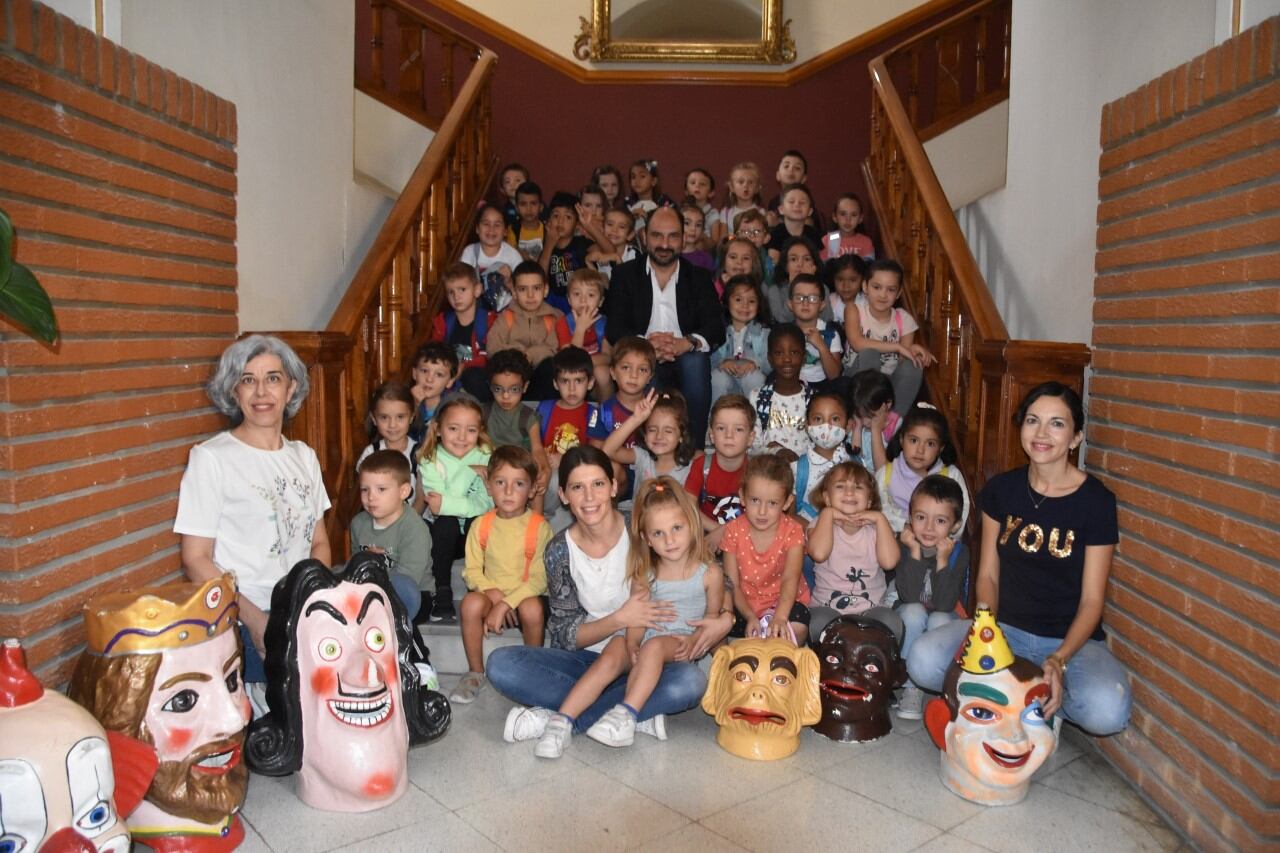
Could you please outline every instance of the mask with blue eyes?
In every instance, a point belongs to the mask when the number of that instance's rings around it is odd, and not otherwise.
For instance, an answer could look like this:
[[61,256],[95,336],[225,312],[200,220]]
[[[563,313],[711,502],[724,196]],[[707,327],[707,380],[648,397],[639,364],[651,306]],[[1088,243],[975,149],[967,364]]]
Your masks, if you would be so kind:
[[118,792],[108,735],[90,713],[58,692],[44,690],[27,668],[22,648],[16,640],[8,640],[0,651],[0,853],[43,850],[93,850],[97,853],[129,853],[130,837],[122,813],[137,806],[142,791]]
[[988,611],[980,610],[959,657],[948,670],[941,697],[931,700],[925,711],[926,728],[941,751],[941,780],[948,789],[968,800],[986,805],[1012,805],[1026,797],[1032,776],[1056,750],[1061,721],[1044,716],[1043,703],[1049,699],[1049,689],[1040,667],[1012,654],[998,625]]

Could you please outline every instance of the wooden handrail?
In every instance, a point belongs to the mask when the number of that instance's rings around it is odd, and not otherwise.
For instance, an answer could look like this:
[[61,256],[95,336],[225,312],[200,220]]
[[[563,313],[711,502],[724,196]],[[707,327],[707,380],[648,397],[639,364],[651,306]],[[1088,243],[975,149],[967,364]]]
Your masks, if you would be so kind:
[[925,371],[930,398],[948,418],[965,473],[974,492],[991,476],[1023,460],[1016,433],[1007,421],[1020,394],[1036,383],[1053,379],[1081,389],[1090,351],[1084,344],[1012,341],[923,146],[923,141],[1008,98],[1012,0],[987,0],[891,49],[868,64],[872,80],[871,151],[863,166],[871,203],[877,214],[886,254],[902,263],[905,273],[904,297],[938,362]]
[[[357,89],[434,130],[439,129],[445,116],[462,93],[455,90],[455,81],[466,75],[457,73],[460,65],[465,68],[465,62],[477,60],[483,53],[481,46],[403,0],[368,0],[371,34],[367,44],[355,44],[355,85]],[[387,33],[398,31],[399,37],[388,40]]]
[[365,440],[368,400],[380,383],[405,376],[409,357],[429,333],[429,322],[440,301],[439,273],[458,256],[473,228],[477,209],[496,173],[497,161],[490,147],[490,91],[497,55],[482,49],[414,171],[386,219],[323,332],[276,332],[294,348],[308,368],[313,389],[287,430],[289,437],[306,441],[320,456],[326,486],[335,507],[325,518],[335,560],[348,556],[347,524],[360,507],[353,477],[356,454]]

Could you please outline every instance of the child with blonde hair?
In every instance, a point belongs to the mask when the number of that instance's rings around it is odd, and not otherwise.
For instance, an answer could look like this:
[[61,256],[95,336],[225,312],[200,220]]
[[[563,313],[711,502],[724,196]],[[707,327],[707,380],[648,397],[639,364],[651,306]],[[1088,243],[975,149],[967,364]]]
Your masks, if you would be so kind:
[[587,709],[620,674],[630,671],[623,701],[608,711],[585,732],[589,737],[609,746],[621,747],[633,744],[637,717],[656,686],[665,664],[676,659],[694,629],[690,621],[719,614],[724,588],[722,576],[708,554],[697,507],[678,482],[665,475],[646,481],[637,491],[630,526],[631,543],[627,571],[632,591],[647,587],[651,599],[669,603],[677,617],[657,627],[628,628],[623,635],[614,636],[568,694],[557,713],[551,716],[535,749],[535,756],[558,759],[569,742],[576,717]]
[[790,466],[776,454],[750,457],[740,486],[744,512],[726,526],[722,542],[725,573],[732,587],[733,604],[738,616],[729,636],[785,637],[800,646],[805,642],[810,618],[808,606],[812,595],[802,573],[805,544],[804,528],[788,512],[794,502],[794,481]]
[[420,491],[431,514],[430,526],[432,537],[432,568],[435,579],[435,593],[429,617],[432,622],[453,621],[456,617],[451,586],[452,562],[462,554],[464,542],[473,520],[494,507],[486,485],[487,466],[493,447],[485,426],[483,412],[479,403],[468,397],[455,397],[445,402],[430,424],[417,461],[421,485]]
[[764,221],[764,211],[760,190],[761,184],[759,168],[754,162],[744,161],[736,164],[731,168],[726,186],[726,205],[719,212],[719,222],[714,225],[711,236],[714,243],[720,243],[729,233],[729,228],[734,225],[737,216],[749,210],[758,211]]

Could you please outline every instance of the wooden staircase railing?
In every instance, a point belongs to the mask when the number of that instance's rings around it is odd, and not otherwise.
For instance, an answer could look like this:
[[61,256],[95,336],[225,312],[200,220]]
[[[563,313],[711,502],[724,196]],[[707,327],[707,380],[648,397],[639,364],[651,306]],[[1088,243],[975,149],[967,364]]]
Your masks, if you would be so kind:
[[437,278],[445,266],[457,258],[472,231],[479,204],[492,183],[498,165],[490,147],[490,87],[497,56],[482,48],[423,156],[391,210],[324,332],[275,332],[293,347],[308,367],[312,388],[300,412],[287,426],[288,437],[305,441],[317,452],[334,508],[325,518],[335,560],[346,559],[348,547],[347,525],[360,506],[353,471],[358,451],[365,443],[368,401],[374,389],[386,380],[406,377],[411,354],[427,339],[430,322],[442,297]]
[[357,15],[362,18],[356,32],[369,32],[368,44],[357,43],[355,54],[355,88],[434,130],[438,130],[457,97],[470,69],[470,65],[482,50],[480,46],[403,0],[368,0],[367,6],[357,2]]
[[1056,380],[1080,390],[1091,352],[1082,344],[1011,340],[923,146],[923,142],[1008,98],[1011,0],[988,0],[910,39],[869,63],[872,80],[871,152],[862,167],[887,254],[905,267],[905,298],[938,362],[925,372],[930,397],[949,420],[970,489],[975,495],[987,478],[1025,461],[1011,416],[1025,390],[1043,381]]

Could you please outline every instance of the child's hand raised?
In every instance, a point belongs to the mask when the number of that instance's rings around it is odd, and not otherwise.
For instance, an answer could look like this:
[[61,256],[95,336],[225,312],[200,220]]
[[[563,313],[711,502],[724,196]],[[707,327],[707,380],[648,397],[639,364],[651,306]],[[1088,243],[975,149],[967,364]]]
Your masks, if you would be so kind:
[[865,510],[851,514],[850,518],[851,522],[859,526],[871,526],[876,525],[880,520],[885,520],[885,516],[880,511],[872,510]]
[[901,544],[907,548],[912,558],[917,560],[921,558],[921,547],[910,526],[906,525],[903,529],[900,535]]
[[950,536],[946,536],[939,541],[936,552],[937,562],[937,567],[940,569],[946,567],[957,544]]
[[636,405],[631,415],[639,422],[645,421],[655,408],[658,397],[658,392],[651,388],[647,393]]
[[587,210],[579,203],[575,204],[575,208],[580,224],[584,226],[591,225],[594,221],[594,215],[593,211]]

